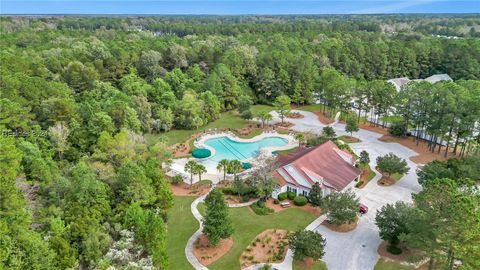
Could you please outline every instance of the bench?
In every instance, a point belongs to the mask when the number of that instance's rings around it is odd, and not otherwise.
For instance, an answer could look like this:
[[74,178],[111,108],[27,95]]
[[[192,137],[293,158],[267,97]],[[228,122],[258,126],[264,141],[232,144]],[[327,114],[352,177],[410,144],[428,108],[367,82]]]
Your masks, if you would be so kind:
[[284,208],[290,207],[290,202],[284,202],[280,203],[280,206]]

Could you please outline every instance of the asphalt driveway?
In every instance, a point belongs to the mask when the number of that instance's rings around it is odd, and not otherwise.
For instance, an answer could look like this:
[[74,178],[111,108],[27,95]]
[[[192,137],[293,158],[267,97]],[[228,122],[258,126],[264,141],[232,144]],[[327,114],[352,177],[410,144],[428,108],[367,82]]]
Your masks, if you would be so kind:
[[[354,189],[361,202],[369,207],[369,211],[366,215],[362,216],[356,229],[350,232],[344,233],[338,233],[330,230],[323,226],[319,226],[314,230],[321,233],[327,240],[325,257],[323,259],[326,263],[329,270],[364,270],[373,269],[379,257],[377,251],[378,246],[381,241],[378,234],[378,229],[374,222],[374,220],[377,210],[387,203],[394,203],[398,201],[412,202],[411,194],[419,192],[421,188],[417,181],[416,171],[417,165],[409,160],[409,157],[417,155],[417,153],[397,143],[386,143],[378,140],[382,135],[365,130],[361,130],[353,135],[361,140],[360,143],[349,144],[358,155],[363,149],[369,153],[371,161],[371,167],[375,169],[376,163],[376,157],[392,152],[406,160],[411,170],[394,185],[389,187],[385,187],[377,185],[377,181],[380,177],[379,173],[362,189]],[[287,119],[295,125],[291,129],[303,132],[307,132],[320,133],[322,129],[325,125],[320,122],[314,113],[302,111],[298,111],[305,116],[301,119]],[[336,123],[332,126],[338,135],[347,135],[344,124]],[[272,112],[274,123],[280,120],[277,113]]]

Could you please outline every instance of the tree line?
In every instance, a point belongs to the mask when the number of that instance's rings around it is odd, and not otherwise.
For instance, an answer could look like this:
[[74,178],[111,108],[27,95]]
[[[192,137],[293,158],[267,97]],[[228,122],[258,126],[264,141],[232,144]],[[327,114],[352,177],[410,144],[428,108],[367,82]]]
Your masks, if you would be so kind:
[[[218,119],[221,112],[239,109],[248,119],[248,103],[277,104],[283,108],[288,100],[300,104],[310,104],[320,97],[331,111],[337,108],[348,114],[352,98],[363,101],[358,92],[364,85],[374,93],[365,108],[373,108],[377,115],[386,115],[397,96],[384,80],[391,77],[409,76],[415,79],[444,71],[462,82],[448,83],[431,102],[436,108],[421,118],[405,115],[404,119],[427,129],[429,133],[443,139],[469,138],[472,128],[469,116],[474,110],[455,111],[452,104],[467,104],[460,109],[475,108],[475,99],[480,71],[479,42],[473,39],[443,40],[411,32],[394,35],[378,31],[370,26],[369,18],[355,18],[364,29],[348,29],[349,23],[333,22],[325,29],[314,27],[316,18],[260,18],[247,29],[256,28],[260,31],[243,31],[233,34],[195,30],[187,35],[163,34],[148,28],[159,22],[157,18],[48,18],[1,17],[0,63],[0,164],[2,173],[0,184],[0,240],[3,248],[0,254],[0,268],[21,269],[45,269],[125,267],[129,262],[164,269],[169,265],[165,244],[165,237],[168,221],[167,211],[173,202],[168,181],[160,167],[171,158],[164,143],[149,145],[142,134],[168,131],[172,129],[196,129]],[[205,17],[170,23],[174,26],[184,24],[193,29],[204,24],[211,25],[214,21],[203,23]],[[220,29],[241,28],[228,18]],[[442,105],[448,106],[449,117],[439,119]],[[444,93],[450,93],[446,102],[438,103]],[[288,20],[287,27],[274,20]],[[459,91],[466,94],[460,99]],[[264,122],[270,119],[263,115]]]

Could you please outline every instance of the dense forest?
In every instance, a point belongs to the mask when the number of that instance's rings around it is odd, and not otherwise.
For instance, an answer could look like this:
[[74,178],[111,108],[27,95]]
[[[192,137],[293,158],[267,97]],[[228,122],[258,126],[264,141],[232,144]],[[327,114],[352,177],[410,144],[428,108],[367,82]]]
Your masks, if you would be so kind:
[[[166,211],[172,207],[172,194],[161,167],[170,158],[166,143],[148,144],[143,135],[149,133],[162,133],[174,129],[196,129],[219,118],[221,112],[237,109],[242,100],[249,99],[256,104],[272,104],[278,96],[287,95],[297,104],[312,104],[319,98],[327,110],[350,112],[352,99],[359,105],[359,116],[370,111],[377,117],[394,112],[402,115],[406,126],[427,131],[435,142],[438,137],[465,146],[469,140],[478,139],[478,122],[480,118],[480,20],[478,16],[393,16],[255,17],[4,17],[0,17],[0,218],[0,269],[15,269],[106,269],[110,266],[123,267],[119,253],[128,255],[133,267],[150,266],[165,270],[169,263],[166,253],[165,235],[168,222]],[[455,81],[434,84],[415,83],[397,93],[385,80],[398,77],[423,78],[440,73],[448,73]]]

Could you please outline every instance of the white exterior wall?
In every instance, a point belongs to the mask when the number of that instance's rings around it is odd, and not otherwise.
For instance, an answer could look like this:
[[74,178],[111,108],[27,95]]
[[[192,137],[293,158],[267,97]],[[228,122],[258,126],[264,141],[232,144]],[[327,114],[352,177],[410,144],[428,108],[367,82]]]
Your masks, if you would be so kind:
[[278,198],[278,194],[282,193],[287,191],[287,185],[283,185],[285,186],[282,186],[276,189],[272,192],[272,198],[276,199]]

